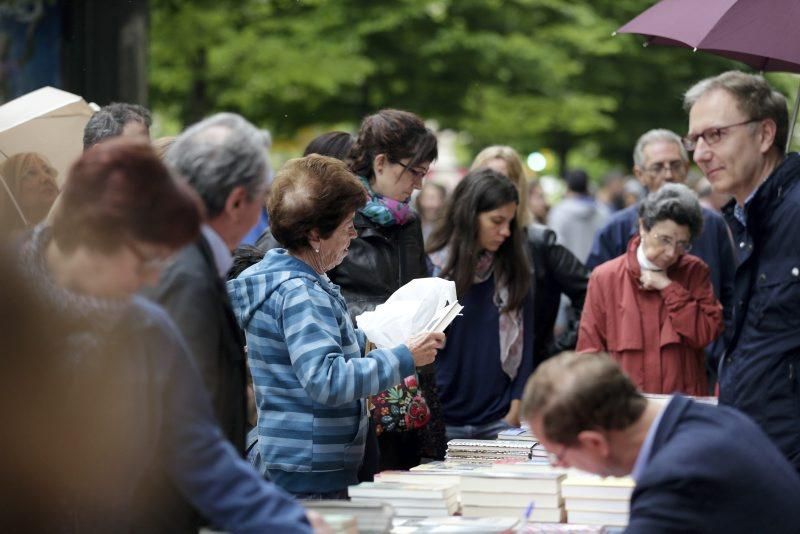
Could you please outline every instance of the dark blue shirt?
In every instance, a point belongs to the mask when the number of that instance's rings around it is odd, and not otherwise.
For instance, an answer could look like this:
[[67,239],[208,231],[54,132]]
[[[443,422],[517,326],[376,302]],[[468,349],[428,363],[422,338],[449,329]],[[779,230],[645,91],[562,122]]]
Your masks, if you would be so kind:
[[457,317],[448,330],[446,345],[438,354],[436,360],[436,378],[446,424],[458,426],[487,424],[502,418],[507,414],[512,400],[520,399],[528,377],[533,369],[532,301],[529,295],[525,302],[523,316],[523,357],[515,379],[511,380],[501,368],[499,340],[499,312],[493,301],[495,288],[493,275],[485,282],[473,285],[466,295],[459,299],[464,307],[463,316]]

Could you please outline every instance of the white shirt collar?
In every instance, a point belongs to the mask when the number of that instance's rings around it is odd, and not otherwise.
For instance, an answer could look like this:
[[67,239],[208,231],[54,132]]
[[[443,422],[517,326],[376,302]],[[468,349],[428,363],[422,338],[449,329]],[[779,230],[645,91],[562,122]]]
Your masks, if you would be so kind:
[[233,259],[230,251],[224,241],[214,229],[207,224],[203,224],[201,228],[202,234],[210,246],[214,260],[215,266],[219,275],[222,279],[226,278],[228,272],[233,264]]

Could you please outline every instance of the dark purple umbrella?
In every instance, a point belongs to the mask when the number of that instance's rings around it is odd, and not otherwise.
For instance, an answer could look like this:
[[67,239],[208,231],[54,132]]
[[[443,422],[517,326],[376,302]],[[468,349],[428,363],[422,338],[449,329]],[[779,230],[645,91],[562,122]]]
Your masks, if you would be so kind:
[[[653,44],[686,47],[711,53],[739,61],[761,71],[782,71],[800,73],[800,35],[797,28],[800,21],[800,0],[662,0],[620,28],[616,32],[641,34],[647,37],[646,45]],[[795,100],[789,135],[790,141],[800,101],[800,93]]]

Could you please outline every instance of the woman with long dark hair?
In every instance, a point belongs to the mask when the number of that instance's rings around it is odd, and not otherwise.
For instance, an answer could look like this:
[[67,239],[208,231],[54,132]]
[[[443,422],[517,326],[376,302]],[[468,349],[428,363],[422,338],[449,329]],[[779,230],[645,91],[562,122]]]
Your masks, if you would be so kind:
[[431,236],[428,248],[432,274],[454,281],[464,310],[449,329],[447,346],[440,351],[436,364],[436,380],[443,409],[448,439],[464,438],[495,439],[500,430],[519,425],[519,404],[525,383],[534,366],[532,355],[533,346],[531,272],[524,246],[525,236],[516,220],[519,197],[518,189],[507,177],[491,169],[481,168],[470,172],[458,185],[447,204],[446,212],[441,224]]

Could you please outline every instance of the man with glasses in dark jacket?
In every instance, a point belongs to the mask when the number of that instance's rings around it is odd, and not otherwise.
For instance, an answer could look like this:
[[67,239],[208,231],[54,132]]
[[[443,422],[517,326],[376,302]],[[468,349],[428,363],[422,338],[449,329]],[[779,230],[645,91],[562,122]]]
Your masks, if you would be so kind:
[[788,126],[787,101],[760,76],[731,71],[699,82],[685,93],[684,107],[689,113],[689,131],[683,142],[715,191],[730,194],[735,198],[722,209],[732,232],[739,263],[735,275],[732,324],[726,336],[727,347],[720,365],[720,403],[734,406],[753,418],[779,447],[796,469],[800,469],[800,294],[800,157],[797,153],[785,154]]

